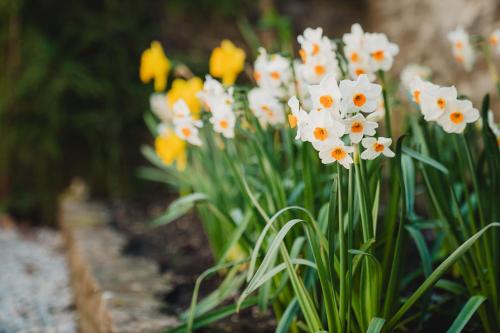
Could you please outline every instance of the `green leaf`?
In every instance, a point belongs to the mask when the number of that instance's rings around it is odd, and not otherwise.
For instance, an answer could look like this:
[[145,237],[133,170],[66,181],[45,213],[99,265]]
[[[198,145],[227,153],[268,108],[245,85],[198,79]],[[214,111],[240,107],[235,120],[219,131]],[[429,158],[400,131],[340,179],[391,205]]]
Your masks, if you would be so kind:
[[157,218],[150,223],[155,226],[167,224],[173,221],[187,213],[191,209],[194,207],[195,203],[208,200],[209,198],[207,194],[201,193],[193,193],[186,196],[181,197],[172,202],[163,215]]
[[431,257],[423,236],[420,230],[416,228],[411,225],[406,225],[405,227],[413,239],[418,251],[422,262],[424,274],[426,277],[429,276],[432,270],[432,262]]
[[382,329],[385,322],[385,319],[377,317],[374,317],[370,322],[369,326],[366,332],[367,333],[377,333],[381,332]]
[[435,160],[416,151],[412,149],[407,147],[402,147],[402,151],[409,156],[423,163],[428,165],[445,174],[448,175],[449,173],[448,169],[442,164]]
[[471,237],[461,245],[445,260],[441,263],[419,287],[403,304],[390,320],[387,325],[388,330],[392,329],[397,324],[400,319],[413,305],[427,290],[431,288],[450,267],[461,258],[464,253],[469,250],[472,246],[489,228],[496,227],[500,227],[500,223],[495,222],[486,226]]
[[470,298],[464,306],[456,318],[451,326],[446,333],[460,333],[477,310],[486,299],[483,295],[477,295]]

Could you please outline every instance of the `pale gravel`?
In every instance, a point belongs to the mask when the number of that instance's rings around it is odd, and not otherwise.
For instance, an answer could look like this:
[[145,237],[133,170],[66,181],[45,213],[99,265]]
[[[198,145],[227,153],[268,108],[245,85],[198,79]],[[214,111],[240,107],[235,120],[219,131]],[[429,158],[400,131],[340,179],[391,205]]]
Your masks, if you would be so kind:
[[69,286],[68,270],[62,247],[62,240],[59,233],[45,229],[38,229],[30,232],[27,236],[14,229],[0,229],[0,333],[73,333],[77,331],[71,290]]

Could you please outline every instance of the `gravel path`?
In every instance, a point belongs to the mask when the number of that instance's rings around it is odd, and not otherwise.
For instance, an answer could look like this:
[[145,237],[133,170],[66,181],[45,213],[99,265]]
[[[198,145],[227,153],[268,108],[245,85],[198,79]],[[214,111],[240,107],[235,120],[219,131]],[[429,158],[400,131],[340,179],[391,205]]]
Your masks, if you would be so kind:
[[13,229],[0,229],[0,333],[72,333],[77,332],[67,268],[64,255],[61,250],[62,242],[60,235],[56,232],[44,229],[30,231],[28,235],[24,235]]

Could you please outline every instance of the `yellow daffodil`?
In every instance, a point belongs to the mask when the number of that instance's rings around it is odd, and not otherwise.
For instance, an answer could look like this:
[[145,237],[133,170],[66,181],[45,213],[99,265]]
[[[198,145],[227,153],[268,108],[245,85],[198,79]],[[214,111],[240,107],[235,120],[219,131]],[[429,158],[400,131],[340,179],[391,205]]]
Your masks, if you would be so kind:
[[153,79],[154,79],[154,87],[155,91],[163,91],[166,87],[168,73],[171,67],[170,62],[166,56],[160,43],[156,41],[153,41],[150,48],[145,50],[142,54],[139,75],[140,73],[140,78],[143,83],[147,83]]
[[186,148],[186,142],[180,138],[172,131],[166,131],[165,133],[161,134],[156,138],[155,143],[155,149],[158,156],[165,164],[170,165],[176,162],[176,166],[178,170],[184,170],[186,166],[187,161]]
[[188,80],[180,79],[175,79],[170,90],[167,94],[167,102],[170,108],[173,108],[173,106],[179,99],[183,99],[186,103],[191,113],[195,118],[199,116],[201,105],[199,100],[197,97],[197,93],[202,90],[203,86],[203,82],[199,77],[194,77]]
[[220,46],[215,48],[211,54],[209,66],[211,75],[218,78],[221,78],[225,85],[230,85],[234,83],[238,75],[243,70],[246,53],[243,50],[237,47],[229,40],[223,40]]

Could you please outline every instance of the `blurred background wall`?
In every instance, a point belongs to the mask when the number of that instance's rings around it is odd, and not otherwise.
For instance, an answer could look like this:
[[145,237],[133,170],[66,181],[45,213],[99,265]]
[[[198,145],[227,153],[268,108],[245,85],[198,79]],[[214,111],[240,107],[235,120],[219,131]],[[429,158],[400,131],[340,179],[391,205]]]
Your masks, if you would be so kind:
[[198,75],[206,74],[209,53],[224,37],[247,49],[251,61],[252,46],[256,44],[254,31],[266,47],[272,50],[296,48],[295,36],[309,26],[322,26],[329,37],[338,37],[349,29],[352,23],[359,22],[369,31],[386,32],[402,49],[397,59],[394,75],[408,62],[425,63],[437,72],[436,81],[442,84],[453,83],[460,79],[459,87],[477,103],[485,91],[492,90],[482,62],[479,70],[470,75],[454,64],[446,37],[448,31],[461,24],[473,33],[489,33],[499,22],[500,3],[494,0],[332,0],[258,0],[172,0],[168,1],[96,0],[38,1],[0,0],[0,210],[8,210],[22,219],[53,223],[57,196],[77,175],[88,183],[94,196],[119,199],[134,200],[151,190],[151,185],[135,177],[135,168],[145,163],[139,152],[140,145],[152,141],[142,120],[142,114],[148,107],[149,87],[142,85],[138,78],[138,64],[141,53],[154,38],[161,41],[168,56],[173,59],[181,59]]

